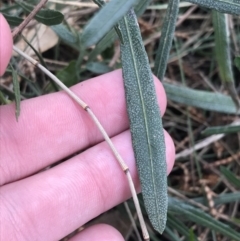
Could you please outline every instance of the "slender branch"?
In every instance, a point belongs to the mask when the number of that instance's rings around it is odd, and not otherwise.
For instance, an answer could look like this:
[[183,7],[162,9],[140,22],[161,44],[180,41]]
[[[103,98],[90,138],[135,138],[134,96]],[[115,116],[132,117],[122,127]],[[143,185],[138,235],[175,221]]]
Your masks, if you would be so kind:
[[144,239],[144,240],[148,241],[150,240],[147,228],[142,214],[139,202],[137,196],[135,188],[129,170],[126,173],[126,175],[128,179],[129,184],[133,199],[137,213],[139,220],[142,231],[142,232]]
[[12,37],[15,38],[26,26],[34,17],[38,12],[44,5],[48,0],[41,0],[36,6],[33,10],[24,20],[17,28],[16,27],[12,33]]
[[97,118],[88,105],[66,86],[54,75],[37,61],[23,52],[15,46],[13,46],[14,51],[15,51],[29,61],[35,66],[42,70],[48,76],[60,87],[72,98],[87,112],[92,119],[95,124],[96,125],[115,156],[122,169],[126,175],[129,185],[133,199],[135,205],[139,220],[141,226],[144,239],[144,240],[148,241],[149,239],[149,235],[144,221],[139,202],[137,196],[133,181],[128,167],[115,147],[112,142],[108,135]]
[[94,8],[98,8],[98,7],[95,3],[83,2],[68,1],[64,0],[65,1],[61,0],[49,0],[49,2],[63,4],[63,5],[67,5],[74,6],[82,8],[85,7]]

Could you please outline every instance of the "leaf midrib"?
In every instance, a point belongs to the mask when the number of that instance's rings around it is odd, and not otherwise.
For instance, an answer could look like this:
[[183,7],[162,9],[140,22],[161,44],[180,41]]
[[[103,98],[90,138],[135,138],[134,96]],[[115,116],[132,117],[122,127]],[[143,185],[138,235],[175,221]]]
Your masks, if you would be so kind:
[[[136,74],[137,78],[138,87],[139,89],[141,101],[142,105],[141,105],[143,110],[144,116],[145,127],[146,126],[148,127],[148,122],[146,116],[146,109],[144,104],[142,92],[140,86],[141,86],[139,78],[139,75],[137,69],[137,65],[135,59],[135,55],[133,50],[133,46],[131,37],[129,37],[130,35],[129,27],[128,26],[128,22],[126,21],[126,17],[124,17],[124,20],[126,28],[128,35],[129,42],[132,56],[133,56],[134,70]],[[149,153],[150,154],[151,166],[151,171],[153,174],[153,161],[152,152],[150,146],[150,141],[148,128],[147,127],[146,129],[147,137]],[[156,190],[156,185],[154,179],[152,179],[153,183],[154,193],[156,198],[157,195]],[[155,197],[155,206],[156,208],[157,206],[157,201]],[[158,209],[156,209],[158,213],[158,218],[160,215]],[[160,226],[161,226],[160,222],[159,225]]]

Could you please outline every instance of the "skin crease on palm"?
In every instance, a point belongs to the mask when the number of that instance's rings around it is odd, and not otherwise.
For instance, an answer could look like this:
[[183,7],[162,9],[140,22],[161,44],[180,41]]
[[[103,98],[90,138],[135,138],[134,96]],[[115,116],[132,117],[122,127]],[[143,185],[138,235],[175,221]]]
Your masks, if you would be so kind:
[[[23,241],[33,240],[46,241],[59,240],[68,234],[98,215],[122,202],[130,197],[129,187],[125,176],[109,148],[85,111],[81,108],[63,92],[59,92],[23,101],[21,105],[21,112],[18,123],[15,120],[15,104],[0,106],[0,214],[0,240]],[[130,169],[136,188],[140,191],[139,183],[132,148],[125,102],[122,75],[121,70],[117,70],[110,73],[89,80],[76,85],[71,89],[76,93],[89,105],[101,122]],[[99,224],[87,228],[71,239],[71,241],[100,241],[120,241],[124,240],[120,233],[111,226],[104,224]],[[5,19],[0,14],[0,75],[4,73],[12,52],[12,41],[10,29]],[[168,173],[171,171],[175,157],[175,148],[171,138],[165,131],[166,152],[168,168]],[[161,113],[165,113],[166,105],[166,96],[160,81],[155,78],[155,84]],[[50,170],[40,171],[48,166],[81,150],[85,150]]]

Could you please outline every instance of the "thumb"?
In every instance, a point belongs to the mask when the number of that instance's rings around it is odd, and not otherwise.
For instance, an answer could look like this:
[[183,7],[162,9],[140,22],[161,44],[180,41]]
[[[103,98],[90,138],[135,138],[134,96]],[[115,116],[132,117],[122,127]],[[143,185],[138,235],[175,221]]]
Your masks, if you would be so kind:
[[4,73],[11,57],[12,51],[13,42],[12,37],[11,31],[9,26],[6,20],[3,16],[4,15],[0,14],[0,76]]

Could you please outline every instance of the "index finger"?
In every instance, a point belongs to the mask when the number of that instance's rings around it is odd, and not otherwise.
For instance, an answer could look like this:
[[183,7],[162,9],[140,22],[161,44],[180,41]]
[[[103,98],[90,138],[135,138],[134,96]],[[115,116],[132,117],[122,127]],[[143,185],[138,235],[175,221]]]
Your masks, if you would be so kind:
[[[27,176],[40,170],[55,162],[67,157],[70,155],[102,141],[103,139],[99,131],[85,111],[79,107],[64,91],[39,97],[21,102],[21,113],[18,124],[15,119],[15,109],[14,105],[0,107],[0,124],[0,147],[4,150],[1,155],[0,184],[11,182]],[[84,100],[95,113],[110,137],[117,135],[128,128],[128,122],[121,69],[81,83],[71,89]],[[165,111],[166,105],[166,97],[165,92],[160,82],[155,79],[155,85],[162,115]]]
[[11,56],[13,42],[10,28],[6,20],[0,12],[0,76],[3,74],[7,66]]

